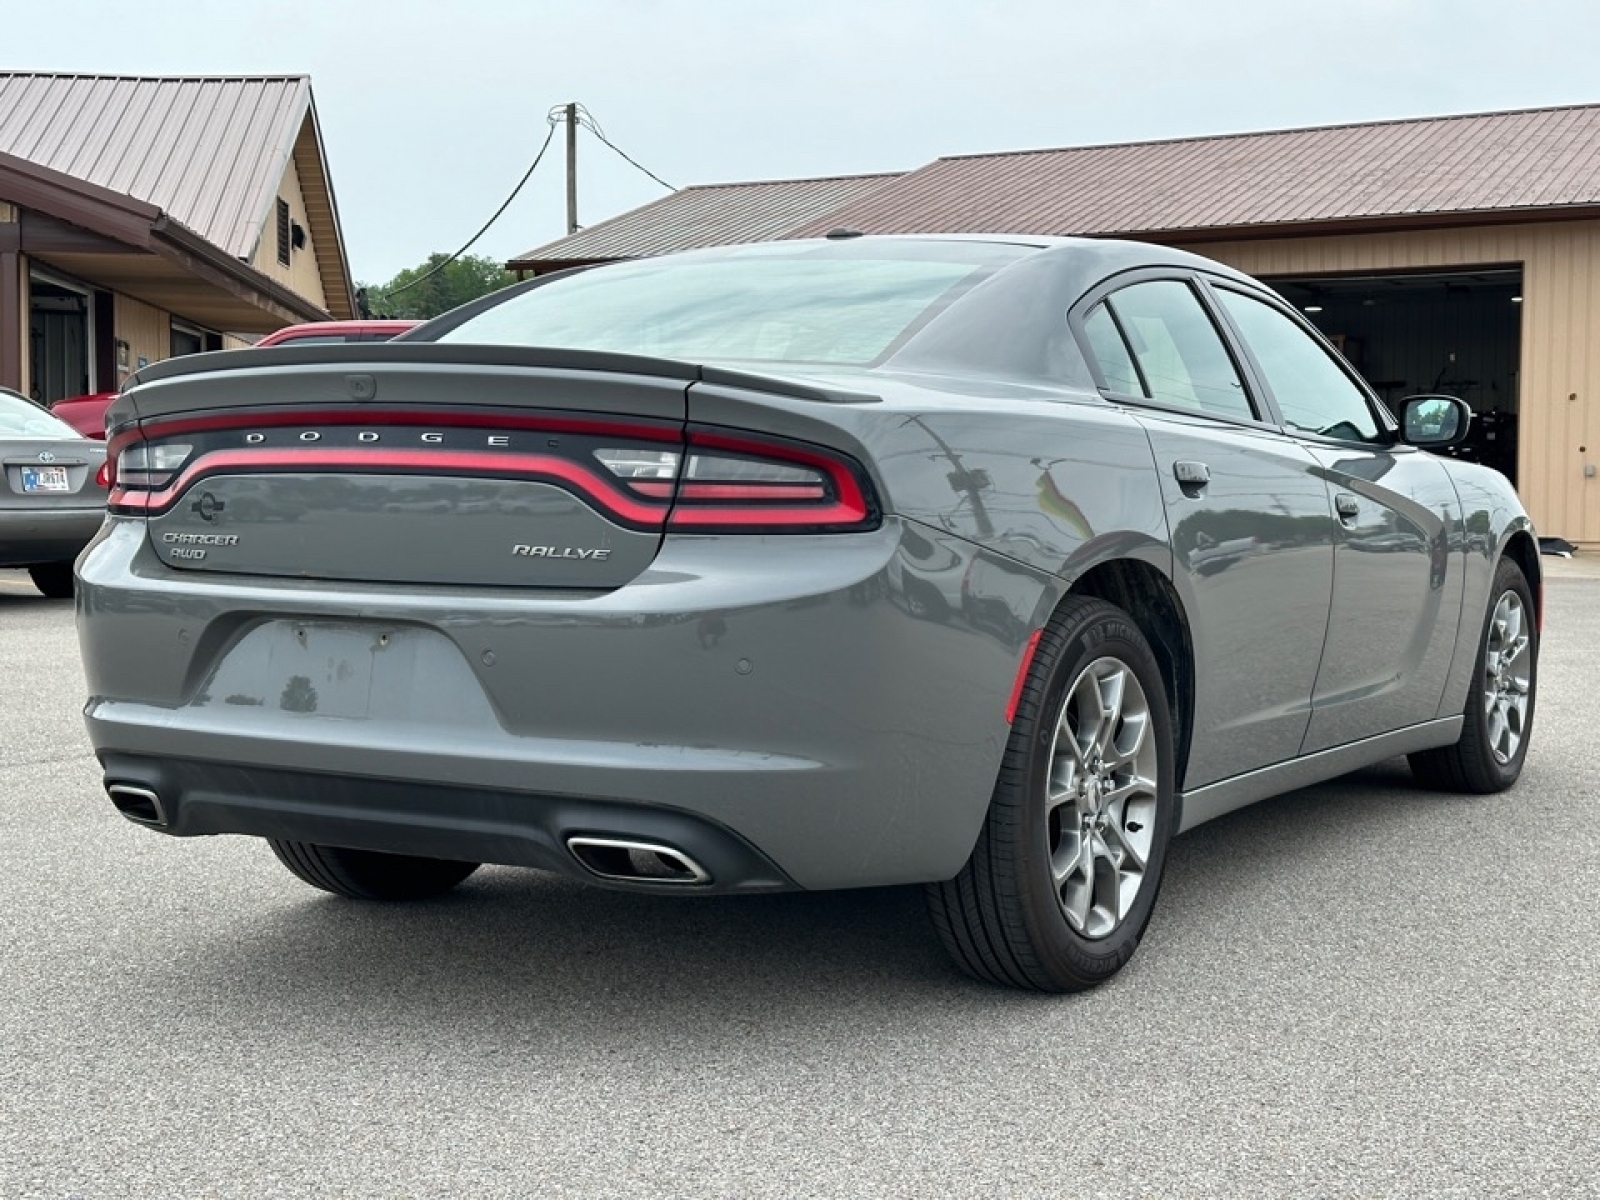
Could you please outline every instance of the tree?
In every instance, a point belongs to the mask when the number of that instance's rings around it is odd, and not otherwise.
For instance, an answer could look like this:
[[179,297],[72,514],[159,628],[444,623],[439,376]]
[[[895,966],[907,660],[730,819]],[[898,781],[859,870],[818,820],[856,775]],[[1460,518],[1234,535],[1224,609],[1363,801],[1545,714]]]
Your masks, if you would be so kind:
[[498,261],[482,256],[465,255],[446,264],[447,253],[435,253],[419,266],[402,270],[386,283],[379,285],[358,284],[358,289],[366,293],[366,309],[373,318],[403,318],[426,320],[513,283],[515,279]]

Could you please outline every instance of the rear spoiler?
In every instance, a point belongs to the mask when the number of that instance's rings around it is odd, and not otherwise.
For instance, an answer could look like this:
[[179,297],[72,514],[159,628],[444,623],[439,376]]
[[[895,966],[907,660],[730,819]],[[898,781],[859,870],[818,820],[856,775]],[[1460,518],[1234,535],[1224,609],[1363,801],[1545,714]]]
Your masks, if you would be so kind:
[[140,369],[124,385],[125,392],[145,383],[211,373],[255,370],[278,366],[369,366],[415,364],[560,369],[626,374],[716,384],[819,403],[854,404],[879,402],[877,395],[790,376],[735,369],[671,359],[606,352],[555,348],[422,342],[378,342],[276,347],[219,351],[168,359]]

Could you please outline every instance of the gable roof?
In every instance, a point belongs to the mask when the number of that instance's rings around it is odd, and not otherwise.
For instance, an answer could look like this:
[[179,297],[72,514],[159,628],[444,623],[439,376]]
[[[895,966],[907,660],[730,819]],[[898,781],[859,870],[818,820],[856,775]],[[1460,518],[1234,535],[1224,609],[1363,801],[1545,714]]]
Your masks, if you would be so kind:
[[898,173],[877,174],[692,186],[521,255],[507,264],[508,269],[536,272],[589,263],[650,256],[717,245],[782,239],[797,228],[866,195],[899,177]]
[[159,208],[163,214],[236,259],[251,260],[289,163],[294,160],[307,187],[307,209],[330,310],[354,309],[349,270],[324,160],[309,79],[306,75],[158,77],[0,72],[0,152]]
[[1341,225],[1449,223],[1450,219],[1524,219],[1586,214],[1600,206],[1600,104],[1345,125],[1209,137],[942,158],[795,230],[790,236],[816,236],[839,224],[870,233],[1026,231],[1030,233],[1163,236],[1180,239],[1215,230],[1228,236]]

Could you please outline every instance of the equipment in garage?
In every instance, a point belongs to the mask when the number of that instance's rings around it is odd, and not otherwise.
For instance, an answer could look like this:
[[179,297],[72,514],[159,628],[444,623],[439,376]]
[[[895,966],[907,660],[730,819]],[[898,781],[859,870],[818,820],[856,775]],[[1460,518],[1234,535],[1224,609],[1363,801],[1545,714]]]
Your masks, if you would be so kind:
[[1436,272],[1395,272],[1267,279],[1335,344],[1356,369],[1392,407],[1406,395],[1433,393],[1457,396],[1469,403],[1475,416],[1469,438],[1451,454],[1497,468],[1516,483],[1519,367],[1521,344],[1522,271],[1517,265]]

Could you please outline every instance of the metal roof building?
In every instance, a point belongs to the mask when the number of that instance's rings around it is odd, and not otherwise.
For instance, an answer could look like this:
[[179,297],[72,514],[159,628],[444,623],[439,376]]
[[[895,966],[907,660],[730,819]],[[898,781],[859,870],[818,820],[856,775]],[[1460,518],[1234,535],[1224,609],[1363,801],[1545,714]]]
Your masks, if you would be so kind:
[[1187,242],[1214,235],[1326,234],[1372,228],[1425,228],[1555,217],[1600,216],[1600,105],[1338,126],[1212,137],[942,158],[799,229],[799,236],[815,236],[838,224],[870,233],[971,232],[976,227],[1056,234],[1086,234]]
[[[812,237],[841,226],[869,233],[1017,233],[1127,237],[1182,246],[1266,279],[1306,313],[1386,400],[1429,391],[1460,395],[1478,414],[1466,453],[1512,477],[1542,532],[1600,548],[1600,271],[1600,104],[1142,142],[947,157],[878,183],[837,204],[825,203],[772,238]],[[559,240],[537,251],[536,270],[660,251],[686,236],[697,246],[744,240],[754,218],[732,186],[701,196],[692,230],[678,227],[672,196],[596,228],[627,228],[627,239]]]
[[257,335],[293,322],[354,316],[353,289],[309,81],[306,76],[146,77],[0,72],[0,381],[48,401],[85,391],[115,388],[139,362],[221,345],[232,335]]
[[684,188],[658,201],[523,254],[507,264],[509,271],[538,274],[551,270],[627,258],[636,258],[735,242],[782,240],[820,216],[871,194],[899,176],[891,173],[866,175],[693,186]]

